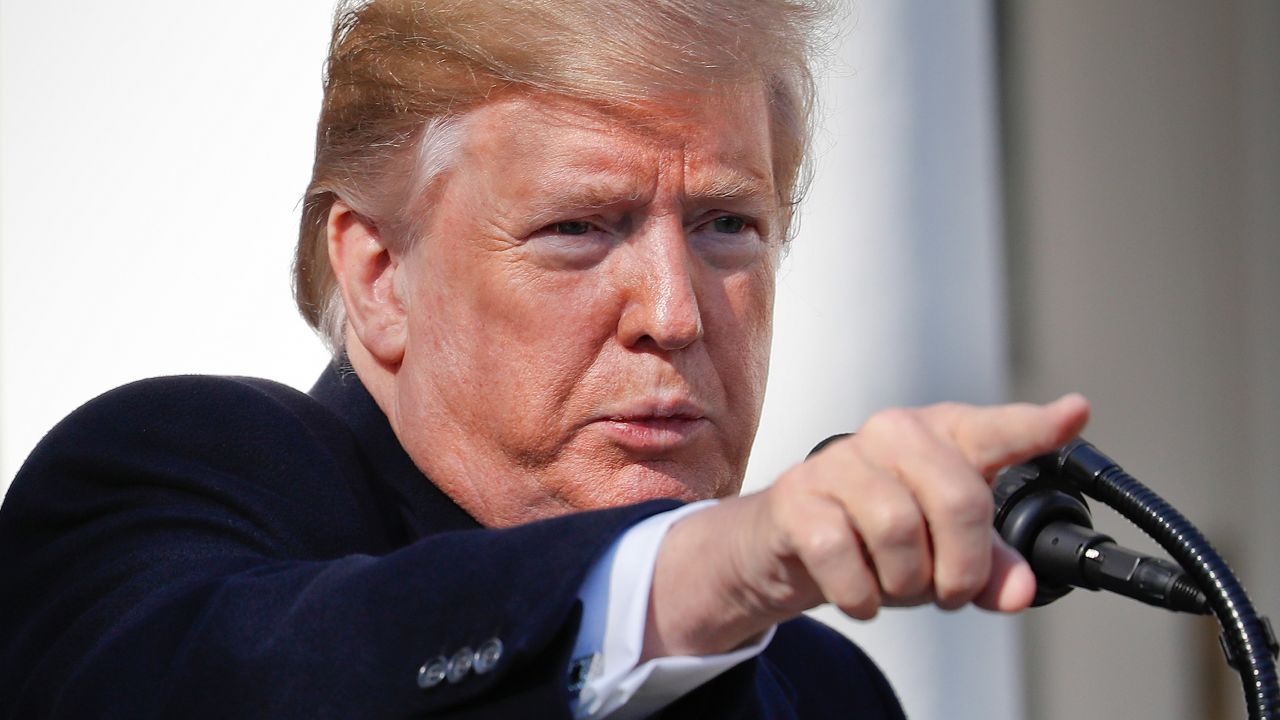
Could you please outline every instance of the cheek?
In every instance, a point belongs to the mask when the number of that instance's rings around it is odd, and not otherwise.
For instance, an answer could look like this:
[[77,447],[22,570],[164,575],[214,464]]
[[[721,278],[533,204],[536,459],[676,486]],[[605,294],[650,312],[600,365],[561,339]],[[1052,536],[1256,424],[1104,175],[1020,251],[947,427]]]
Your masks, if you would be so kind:
[[509,275],[487,275],[475,297],[470,318],[493,347],[496,357],[491,357],[492,362],[522,376],[536,377],[552,391],[566,391],[594,361],[602,346],[615,332],[612,296],[600,287],[607,284],[597,279],[515,265]]
[[742,375],[743,391],[762,398],[768,370],[771,343],[774,291],[774,276],[772,268],[733,275],[725,281],[724,292],[731,329],[724,331],[730,340],[726,351],[734,354],[735,358],[719,358],[721,368],[735,368]]
[[546,433],[546,428],[571,413],[572,403],[581,401],[578,385],[612,332],[609,322],[609,298],[581,279],[549,273],[493,256],[452,268],[442,267],[433,288],[424,288],[425,305],[419,331],[430,372],[440,374],[437,390],[446,396],[463,387],[472,396],[465,401],[473,418],[498,419],[512,434]]

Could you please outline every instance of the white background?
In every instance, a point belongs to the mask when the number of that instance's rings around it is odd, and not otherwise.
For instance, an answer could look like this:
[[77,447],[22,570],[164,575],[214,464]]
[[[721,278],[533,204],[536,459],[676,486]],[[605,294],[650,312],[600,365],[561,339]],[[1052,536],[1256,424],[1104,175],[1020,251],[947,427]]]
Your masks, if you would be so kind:
[[39,3],[5,1],[0,26],[0,147],[4,153],[0,177],[0,331],[4,332],[0,366],[0,474],[5,484],[42,433],[79,404],[118,384],[152,375],[195,372],[263,375],[305,388],[323,366],[325,354],[291,306],[289,272],[300,199],[307,184],[330,12],[315,1],[182,3],[156,1]]

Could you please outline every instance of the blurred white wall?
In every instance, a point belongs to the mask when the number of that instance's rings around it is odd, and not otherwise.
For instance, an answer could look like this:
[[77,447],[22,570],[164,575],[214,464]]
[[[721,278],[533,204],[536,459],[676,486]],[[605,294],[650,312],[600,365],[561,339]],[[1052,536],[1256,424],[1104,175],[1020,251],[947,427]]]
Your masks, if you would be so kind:
[[[307,180],[329,17],[328,2],[232,0],[202,4],[138,0],[110,3],[0,2],[0,489],[44,431],[88,397],[129,380],[165,373],[236,373],[267,376],[305,389],[323,366],[324,353],[293,310],[289,294],[289,265],[300,198]],[[820,169],[795,247],[781,278],[771,387],[749,480],[757,488],[799,459],[823,436],[853,428],[883,406],[942,400],[995,401],[1006,395],[992,16],[985,1],[864,0],[825,90],[829,117],[818,139]],[[1010,620],[970,611],[955,613],[888,610],[873,624],[840,623],[880,660],[916,720],[1019,718],[1016,625]]]

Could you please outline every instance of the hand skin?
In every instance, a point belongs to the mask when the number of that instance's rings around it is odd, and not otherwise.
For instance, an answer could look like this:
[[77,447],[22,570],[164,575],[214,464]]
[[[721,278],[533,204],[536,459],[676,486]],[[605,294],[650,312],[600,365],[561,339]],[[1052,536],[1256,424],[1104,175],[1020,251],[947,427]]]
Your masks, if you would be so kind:
[[1080,394],[1069,394],[1048,405],[1019,404],[985,407],[943,404],[917,409],[893,409],[875,415],[857,432],[787,471],[766,491],[730,500],[686,518],[672,526],[659,551],[650,597],[643,658],[721,653],[735,649],[771,626],[828,601],[855,619],[871,619],[881,607],[933,603],[947,610],[970,604],[993,611],[1016,612],[1028,607],[1035,593],[1035,578],[1026,562],[994,533],[990,483],[999,469],[1049,451],[1077,436],[1087,422],[1090,406]]

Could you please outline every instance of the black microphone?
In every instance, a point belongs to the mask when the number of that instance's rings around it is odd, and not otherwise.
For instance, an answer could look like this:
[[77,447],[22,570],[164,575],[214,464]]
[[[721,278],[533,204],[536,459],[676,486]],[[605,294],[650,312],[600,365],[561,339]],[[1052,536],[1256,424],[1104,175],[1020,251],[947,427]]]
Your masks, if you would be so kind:
[[1026,558],[1037,578],[1037,592],[1032,605],[1044,605],[1064,595],[1074,587],[1114,592],[1157,607],[1196,614],[1211,614],[1207,597],[1177,564],[1117,545],[1111,537],[1093,530],[1091,516],[1082,495],[1060,479],[1057,473],[1065,453],[1052,453],[1035,459],[1028,463],[1009,467],[999,472],[992,491],[996,509],[994,524],[1003,539]]
[[[1081,454],[1090,462],[1098,459],[1089,454],[1070,452],[1078,448],[1078,441],[1054,453],[1041,456],[1025,464],[1011,466],[999,472],[992,489],[995,508],[994,524],[1001,537],[1028,560],[1037,580],[1037,592],[1032,605],[1040,606],[1058,599],[1075,587],[1113,592],[1168,610],[1200,614],[1211,614],[1206,595],[1187,576],[1181,567],[1170,561],[1140,553],[1117,545],[1111,537],[1093,530],[1090,512],[1081,493],[1062,480],[1063,474],[1095,474],[1096,467],[1075,467]],[[810,457],[850,432],[827,437],[809,453]]]

